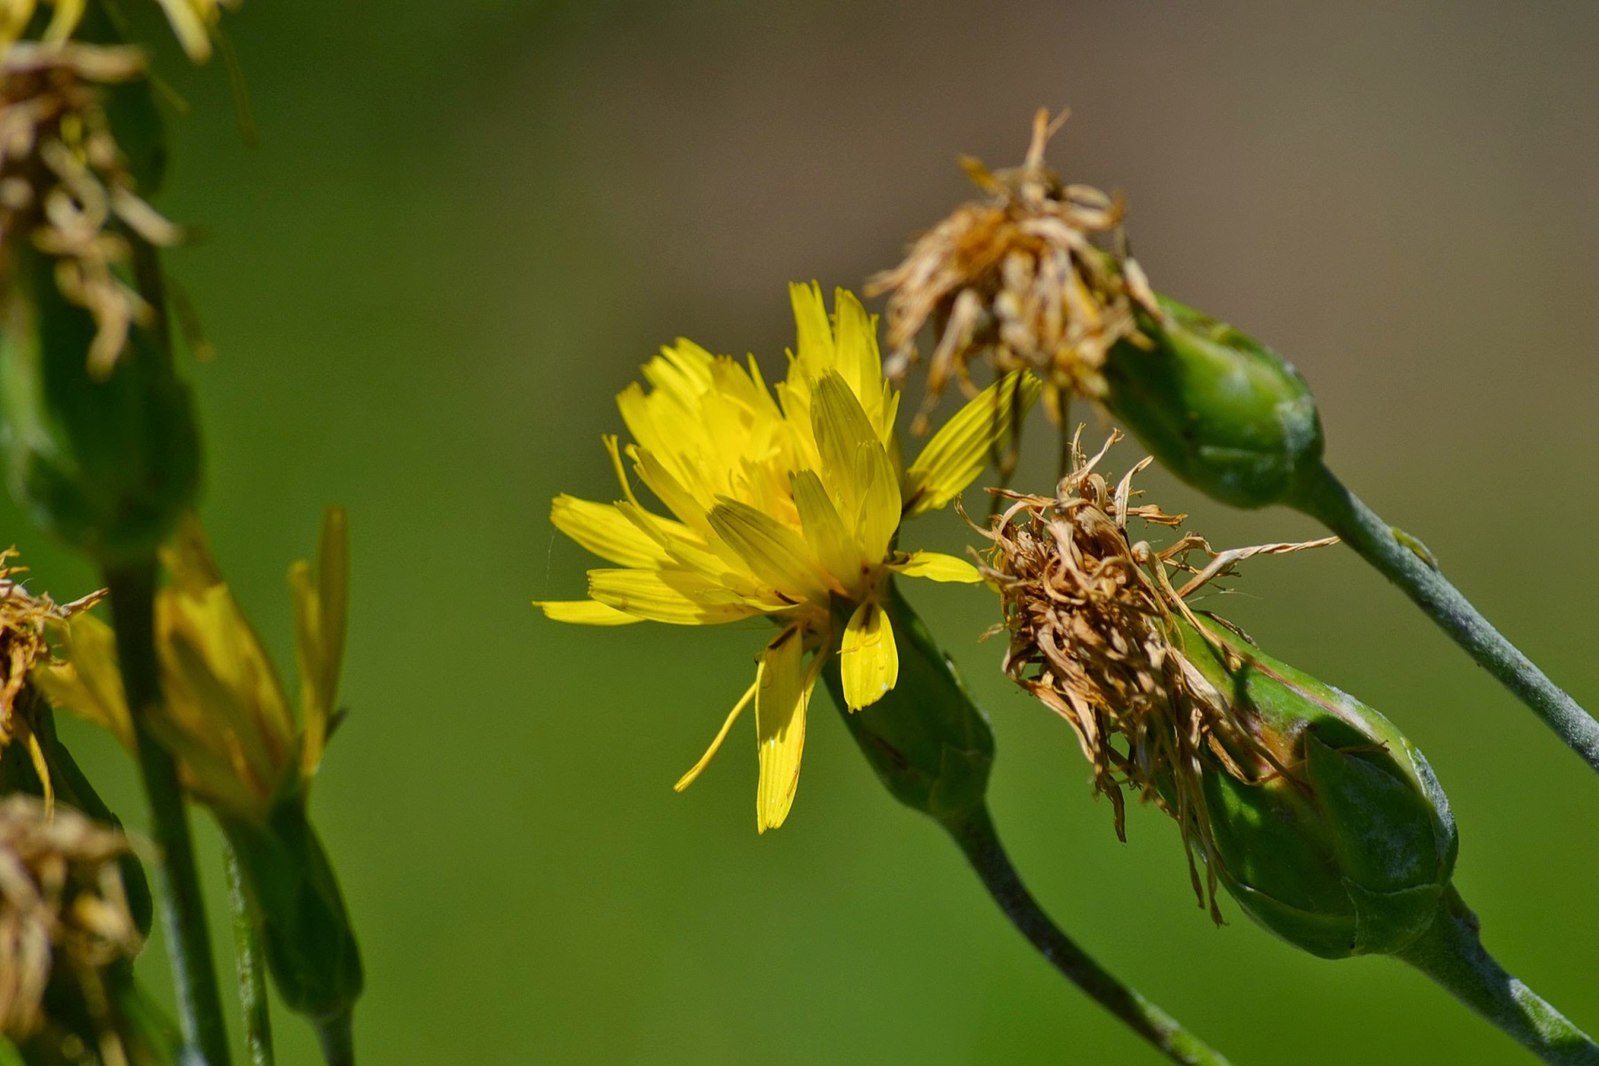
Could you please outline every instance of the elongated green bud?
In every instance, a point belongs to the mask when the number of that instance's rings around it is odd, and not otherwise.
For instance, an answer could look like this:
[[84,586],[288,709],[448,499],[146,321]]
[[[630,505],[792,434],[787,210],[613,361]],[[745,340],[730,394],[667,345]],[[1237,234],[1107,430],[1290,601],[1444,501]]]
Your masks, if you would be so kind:
[[[844,717],[848,729],[883,784],[902,803],[951,825],[982,805],[994,754],[994,740],[986,717],[970,697],[951,663],[896,587],[891,587],[886,615],[892,627],[899,655],[899,675],[894,687],[874,703]],[[836,655],[827,665],[824,676],[835,703],[842,710],[846,707]]]
[[1221,881],[1246,912],[1264,927],[1312,954],[1328,958],[1400,952],[1430,927],[1451,880],[1459,842],[1446,798],[1425,759],[1388,719],[1351,697],[1258,651],[1218,625],[1209,630],[1235,657],[1230,664],[1185,621],[1172,626],[1187,658],[1234,704],[1259,741],[1284,770],[1250,782],[1213,765],[1202,773],[1209,824],[1206,855]]
[[1140,310],[1137,326],[1148,347],[1131,338],[1119,341],[1111,350],[1102,369],[1107,384],[1103,402],[1159,460],[1184,481],[1224,503],[1250,508],[1288,502],[1299,483],[1320,467],[1324,439],[1314,401],[1303,378],[1284,358],[1239,331],[1166,297],[1158,297],[1159,314]]
[[285,1005],[312,1020],[325,1044],[348,1040],[351,1016],[365,979],[357,942],[331,864],[306,815],[302,797],[292,796],[278,803],[264,824],[218,815],[222,828],[237,857],[250,913],[256,924],[272,978]]
[[197,498],[200,470],[198,431],[189,388],[176,376],[163,340],[155,331],[134,326],[127,347],[105,374],[92,372],[87,358],[98,328],[90,313],[63,298],[52,277],[53,260],[25,247],[13,247],[9,290],[0,342],[0,441],[5,451],[7,480],[12,493],[37,524],[109,567],[151,555]]

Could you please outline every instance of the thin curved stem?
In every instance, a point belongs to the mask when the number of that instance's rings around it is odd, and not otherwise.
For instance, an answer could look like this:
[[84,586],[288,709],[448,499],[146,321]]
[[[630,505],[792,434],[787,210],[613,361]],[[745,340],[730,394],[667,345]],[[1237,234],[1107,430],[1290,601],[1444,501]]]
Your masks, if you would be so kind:
[[1295,503],[1302,510],[1319,519],[1367,561],[1401,589],[1481,666],[1507,687],[1594,769],[1599,772],[1599,723],[1493,627],[1437,569],[1436,563],[1417,541],[1386,523],[1323,467],[1303,487]]
[[1559,1066],[1596,1066],[1599,1062],[1599,1045],[1522,982],[1508,974],[1482,946],[1476,917],[1452,889],[1429,930],[1397,956],[1416,967],[1493,1025],[1509,1035],[1547,1063]]
[[1054,924],[1024,885],[1001,844],[986,806],[980,805],[943,822],[1004,914],[1053,967],[1174,1062],[1199,1066],[1226,1066],[1228,1060],[1186,1029],[1163,1010],[1105,970]]
[[151,810],[151,831],[159,850],[160,911],[173,973],[177,1007],[184,1040],[191,1053],[190,1061],[212,1066],[228,1066],[228,1045],[202,895],[195,866],[191,833],[173,757],[150,733],[149,714],[162,698],[154,639],[155,565],[151,562],[107,570],[106,579],[117,638],[118,658],[133,723],[142,782]]

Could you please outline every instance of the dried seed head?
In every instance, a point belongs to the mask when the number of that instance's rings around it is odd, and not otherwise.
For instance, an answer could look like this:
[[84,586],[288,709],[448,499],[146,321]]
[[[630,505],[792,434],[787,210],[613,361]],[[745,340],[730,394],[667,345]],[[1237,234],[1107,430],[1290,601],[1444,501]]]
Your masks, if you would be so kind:
[[108,373],[123,350],[132,326],[152,324],[155,312],[124,279],[133,258],[127,232],[158,246],[178,243],[182,232],[137,196],[127,160],[114,137],[105,111],[105,87],[143,77],[145,60],[137,49],[68,43],[56,45],[16,44],[0,58],[0,246],[7,250],[6,263],[0,265],[0,285],[17,242],[24,241],[56,261],[55,281],[64,297],[91,312],[97,331],[88,355],[90,368],[100,377]]
[[[1114,485],[1097,469],[1117,433],[1095,457],[1084,458],[1079,432],[1072,445],[1073,471],[1061,480],[1056,498],[1001,492],[1010,502],[989,528],[984,575],[999,591],[1010,642],[1004,665],[1009,677],[1070,723],[1093,770],[1094,788],[1113,802],[1117,834],[1125,839],[1123,788],[1131,788],[1179,822],[1194,888],[1220,921],[1215,904],[1216,869],[1208,866],[1203,890],[1194,855],[1212,853],[1204,774],[1217,769],[1246,782],[1284,772],[1280,758],[1261,740],[1252,717],[1215,686],[1193,662],[1194,654],[1210,654],[1208,633],[1185,603],[1185,597],[1251,555],[1310,546],[1279,544],[1219,553],[1191,533],[1159,551],[1129,535],[1128,519],[1174,528],[1185,519],[1150,504],[1135,504],[1132,478],[1150,462],[1147,458]],[[1173,571],[1192,575],[1179,590],[1170,581]]]
[[36,665],[50,661],[46,627],[52,621],[62,620],[93,605],[104,595],[101,591],[64,606],[57,605],[47,596],[33,597],[17,580],[26,569],[12,564],[17,550],[9,548],[0,552],[0,752],[16,741],[27,745],[44,788],[47,804],[51,793],[49,775],[40,747],[35,739],[30,700],[23,699],[29,673]]
[[1102,370],[1108,351],[1121,338],[1136,338],[1135,306],[1154,303],[1137,265],[1120,254],[1123,201],[1090,186],[1064,183],[1043,162],[1045,144],[1066,117],[1064,113],[1053,122],[1043,109],[1035,117],[1031,146],[1021,167],[991,173],[973,158],[961,163],[985,197],[963,205],[914,242],[902,264],[870,280],[869,294],[889,293],[887,338],[893,351],[885,371],[900,379],[917,356],[915,337],[929,321],[938,336],[928,364],[927,407],[934,403],[953,376],[969,389],[970,363],[984,359],[999,373],[1028,368],[1046,384],[1045,405],[1058,422],[1065,400],[1075,393],[1097,401],[1107,390]]
[[102,974],[109,965],[136,955],[142,945],[124,893],[117,860],[130,851],[126,837],[65,808],[49,813],[32,797],[13,795],[0,802],[0,1035],[16,1040],[26,1039],[45,1025],[44,995],[53,978],[71,981],[93,1013],[98,1010],[104,1022],[107,999]]

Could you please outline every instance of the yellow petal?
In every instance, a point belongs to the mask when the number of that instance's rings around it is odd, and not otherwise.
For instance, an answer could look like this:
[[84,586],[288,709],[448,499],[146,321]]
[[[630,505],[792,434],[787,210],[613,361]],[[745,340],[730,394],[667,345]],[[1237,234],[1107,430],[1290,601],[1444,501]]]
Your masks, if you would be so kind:
[[836,367],[858,398],[879,440],[886,444],[892,425],[892,419],[885,419],[885,393],[876,333],[876,321],[853,294],[843,289],[837,289],[834,294]]
[[848,521],[858,512],[864,489],[858,477],[857,457],[863,445],[881,446],[857,398],[837,373],[829,372],[818,379],[811,411],[812,428],[822,465],[820,472],[825,485],[836,495],[840,512]]
[[216,10],[214,1],[199,3],[194,0],[156,0],[164,10],[174,32],[191,61],[199,63],[210,59],[211,45],[207,23],[207,16],[214,19]]
[[743,503],[724,497],[709,513],[708,518],[713,529],[737,554],[757,579],[794,602],[826,602],[829,590],[819,575],[815,556],[802,537],[772,517]]
[[868,599],[858,606],[849,621],[842,640],[840,655],[840,669],[845,701],[851,712],[875,703],[897,683],[899,666],[896,643],[890,621],[876,599]]
[[758,681],[748,688],[729,714],[708,748],[699,760],[674,784],[674,790],[680,792],[687,788],[701,773],[719,750],[737,718],[755,698]]
[[806,539],[824,568],[840,583],[847,585],[857,580],[864,559],[857,546],[849,536],[835,507],[820,479],[812,469],[793,472],[791,479],[794,501],[800,516]]
[[533,605],[540,608],[549,619],[569,623],[605,626],[624,625],[640,622],[644,619],[617,610],[604,604],[591,600],[576,601],[533,601]]
[[63,662],[39,665],[29,672],[29,679],[54,707],[68,711],[112,732],[129,751],[134,750],[133,730],[117,659],[115,636],[110,626],[87,613],[79,613],[52,631],[61,637],[58,653]]
[[301,717],[301,775],[308,780],[320,764],[325,746],[329,721],[335,708],[345,640],[349,567],[346,512],[340,507],[326,508],[319,535],[316,578],[313,582],[309,565],[299,561],[290,569],[290,583],[295,602],[296,655],[300,681]]
[[619,611],[645,619],[673,624],[711,624],[737,620],[763,613],[761,608],[728,591],[724,586],[700,575],[683,571],[613,570],[597,569],[589,571],[589,591],[592,598]]
[[791,282],[789,289],[792,309],[796,324],[796,337],[795,360],[802,374],[816,379],[836,367],[836,355],[833,335],[820,285],[813,281],[807,284]]
[[588,501],[564,494],[553,499],[550,516],[552,524],[563,533],[588,551],[620,566],[642,568],[659,566],[670,558],[660,543],[651,537],[615,505]]
[[899,480],[892,462],[881,444],[874,440],[860,446],[856,458],[856,478],[861,491],[856,533],[865,560],[874,565],[884,559],[900,522],[902,506]]
[[980,572],[967,561],[948,554],[926,551],[915,551],[902,556],[890,565],[889,569],[910,577],[921,577],[942,582],[977,583],[982,580]]
[[756,707],[759,767],[757,798],[757,823],[759,832],[782,825],[791,807],[796,790],[805,736],[807,706],[816,673],[805,668],[803,633],[798,627],[789,627],[763,651],[757,678]]
[[959,410],[932,438],[906,473],[904,491],[907,518],[945,506],[970,484],[990,461],[1000,444],[1010,438],[1020,418],[1036,399],[1041,385],[1030,374],[1011,373],[988,387]]

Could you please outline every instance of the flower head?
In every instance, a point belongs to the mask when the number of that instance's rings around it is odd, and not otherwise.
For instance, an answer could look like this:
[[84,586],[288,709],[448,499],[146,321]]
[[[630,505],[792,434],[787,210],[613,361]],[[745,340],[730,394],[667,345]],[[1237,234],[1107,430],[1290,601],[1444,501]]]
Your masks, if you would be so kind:
[[[223,8],[237,8],[240,0],[157,0],[190,61],[200,63],[209,59],[212,49],[212,35]],[[46,43],[58,44],[71,38],[85,12],[86,0],[48,0],[53,12],[41,36]],[[10,45],[21,36],[40,4],[37,0],[0,0],[0,46]]]
[[[900,396],[883,378],[874,322],[854,296],[840,289],[831,318],[816,284],[790,286],[798,336],[785,379],[770,389],[752,358],[746,366],[681,339],[643,367],[647,388],[635,383],[619,394],[618,405],[634,443],[607,438],[624,498],[605,504],[560,495],[551,507],[553,525],[617,568],[590,570],[588,600],[539,604],[552,619],[601,625],[648,621],[705,625],[765,615],[781,627],[760,655],[755,677],[703,757],[677,784],[681,790],[701,772],[746,707],[755,705],[760,768],[757,810],[759,830],[781,825],[792,803],[804,740],[806,709],[816,678],[828,655],[839,654],[843,692],[850,711],[866,708],[894,686],[899,666],[893,629],[884,616],[888,580],[895,574],[945,581],[978,581],[978,571],[960,559],[932,552],[895,549],[901,519],[943,507],[973,480],[1036,389],[1015,375],[1001,380],[956,413],[907,468],[902,462],[893,429]],[[639,502],[626,465],[670,513],[658,514]]]
[[[1204,775],[1216,770],[1251,783],[1285,771],[1287,754],[1262,741],[1254,712],[1206,667],[1216,649],[1235,666],[1239,656],[1216,635],[1216,622],[1202,623],[1186,599],[1253,555],[1290,552],[1335,542],[1280,543],[1214,553],[1202,538],[1189,533],[1159,551],[1129,531],[1130,517],[1155,526],[1177,527],[1186,516],[1165,514],[1158,506],[1134,503],[1133,477],[1151,462],[1146,458],[1115,484],[1097,471],[1116,434],[1097,455],[1086,459],[1078,442],[1073,445],[1074,469],[1061,481],[1057,498],[1005,493],[1012,503],[993,521],[984,574],[999,590],[1010,640],[1004,667],[1011,679],[1069,722],[1093,770],[1094,789],[1112,800],[1117,834],[1125,838],[1123,788],[1131,788],[1178,820],[1196,891],[1201,887],[1193,852],[1213,853]],[[1208,866],[1208,895],[1213,913],[1217,870]],[[1190,575],[1180,588],[1171,581],[1173,571]],[[1196,553],[1206,561],[1196,567],[1190,560]]]
[[[172,581],[157,593],[156,621],[164,700],[152,716],[151,728],[176,757],[186,789],[228,816],[262,824],[278,800],[305,792],[321,760],[332,717],[343,648],[347,568],[343,509],[330,508],[323,520],[316,571],[301,561],[289,570],[295,602],[296,653],[300,680],[300,713],[296,719],[278,675],[252,627],[223,580],[196,520],[189,519],[161,555]],[[114,632],[95,617],[82,613],[64,624],[58,653],[64,661],[34,671],[34,680],[53,703],[105,726],[131,748],[134,734],[117,663]]]
[[[142,944],[121,881],[117,861],[129,852],[128,842],[119,832],[93,823],[68,807],[49,812],[34,798],[15,794],[0,801],[0,1036],[22,1042],[47,1026],[46,992],[55,979],[78,991],[92,1011],[106,1012],[103,971],[115,962],[136,956]],[[100,1034],[103,1040],[115,1040],[109,1031]]]
[[868,292],[888,294],[888,342],[893,350],[890,376],[901,377],[916,356],[916,335],[931,321],[939,334],[928,364],[927,388],[930,405],[954,376],[967,383],[970,363],[985,357],[998,373],[1029,369],[1045,383],[1045,408],[1058,422],[1066,399],[1074,393],[1098,401],[1107,391],[1102,369],[1111,348],[1122,338],[1137,338],[1136,306],[1153,302],[1135,262],[1118,256],[1124,204],[1092,186],[1065,183],[1043,163],[1045,145],[1065,115],[1051,122],[1047,110],[1036,113],[1030,149],[1022,166],[992,173],[971,157],[961,163],[985,198],[964,204],[913,243],[901,265],[873,277]]

